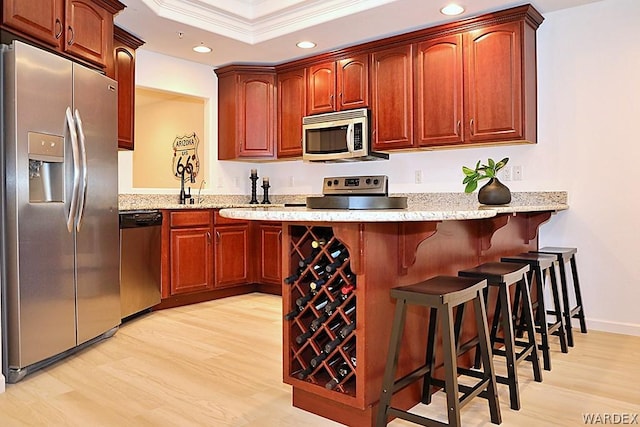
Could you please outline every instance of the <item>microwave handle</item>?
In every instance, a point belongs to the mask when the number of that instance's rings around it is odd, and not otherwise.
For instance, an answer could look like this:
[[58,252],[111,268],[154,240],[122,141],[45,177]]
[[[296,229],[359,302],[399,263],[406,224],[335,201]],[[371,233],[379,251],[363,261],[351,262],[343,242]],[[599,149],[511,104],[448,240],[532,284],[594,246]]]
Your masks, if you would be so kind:
[[349,153],[352,153],[354,150],[354,123],[349,123],[347,129],[347,148]]

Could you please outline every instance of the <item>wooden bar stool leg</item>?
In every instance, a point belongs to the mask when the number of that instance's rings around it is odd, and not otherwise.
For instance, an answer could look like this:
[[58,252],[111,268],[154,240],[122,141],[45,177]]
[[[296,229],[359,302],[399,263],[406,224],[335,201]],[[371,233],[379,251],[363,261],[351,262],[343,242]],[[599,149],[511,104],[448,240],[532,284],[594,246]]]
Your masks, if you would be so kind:
[[582,301],[581,293],[578,276],[577,264],[575,254],[570,259],[571,268],[577,307],[579,308],[576,314],[578,318],[580,323],[581,333],[587,333],[587,329],[586,322],[584,314],[584,307]]
[[431,388],[431,384],[432,374],[435,367],[435,358],[436,338],[438,318],[437,313],[438,310],[434,308],[430,308],[430,314],[428,332],[427,345],[425,365],[430,369],[424,377],[424,379],[421,402],[425,404],[430,404],[432,395]]
[[557,330],[560,342],[560,345],[562,353],[568,353],[567,339],[564,321],[562,313],[562,307],[559,294],[557,280],[557,273],[555,269],[554,262],[550,268],[549,274],[551,283],[551,288],[554,304],[554,312],[556,319],[556,323],[560,323],[560,326]]
[[382,396],[379,403],[377,419],[376,420],[376,427],[382,427],[387,425],[387,413],[393,393],[395,370],[397,364],[406,314],[406,299],[397,300],[390,340],[390,348],[386,363],[383,380],[382,389]]
[[499,406],[497,386],[492,356],[491,344],[489,340],[489,334],[486,316],[486,311],[484,300],[482,296],[478,293],[478,297],[474,299],[474,308],[479,341],[480,352],[482,359],[483,371],[491,379],[486,392],[490,411],[491,421],[494,424],[501,424],[501,415]]
[[523,314],[527,323],[527,332],[529,345],[531,346],[531,353],[530,358],[533,366],[534,378],[536,382],[542,382],[542,374],[539,359],[538,349],[535,332],[535,323],[533,315],[532,305],[529,290],[529,286],[527,282],[527,276],[525,275],[522,280],[518,282],[516,286],[520,286],[522,290],[523,304]]
[[544,287],[543,289],[544,277],[540,267],[535,267],[534,270],[533,280],[535,280],[538,307],[534,316],[537,320],[537,324],[540,329],[541,341],[541,347],[543,359],[544,369],[548,371],[551,371],[550,349],[548,337],[549,333],[546,318],[546,307],[544,299]]
[[566,269],[563,261],[560,258],[559,262],[560,276],[563,305],[562,310],[564,318],[567,341],[569,348],[574,346],[572,330],[571,314],[571,310],[568,293],[568,286],[566,278]]
[[506,381],[498,380],[504,382],[509,386],[510,396],[510,407],[515,410],[519,410],[521,406],[520,402],[519,393],[516,359],[514,341],[514,333],[513,322],[511,321],[512,315],[509,292],[507,286],[503,284],[499,286],[499,302],[501,305],[501,315],[504,338],[507,373]]
[[445,376],[445,389],[447,397],[447,406],[449,426],[457,427],[461,426],[460,409],[460,404],[458,394],[457,365],[457,355],[453,320],[453,314],[451,306],[447,305],[445,309],[438,310],[442,332],[443,344],[443,352]]

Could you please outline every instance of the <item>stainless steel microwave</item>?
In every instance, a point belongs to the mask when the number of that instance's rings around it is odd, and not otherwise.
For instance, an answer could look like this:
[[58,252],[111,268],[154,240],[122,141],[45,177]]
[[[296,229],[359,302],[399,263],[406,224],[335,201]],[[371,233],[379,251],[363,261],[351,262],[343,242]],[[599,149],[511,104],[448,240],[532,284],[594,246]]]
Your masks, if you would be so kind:
[[369,127],[369,111],[364,108],[303,117],[303,160],[329,162],[371,160],[388,159],[388,155],[383,153],[375,153],[371,151]]

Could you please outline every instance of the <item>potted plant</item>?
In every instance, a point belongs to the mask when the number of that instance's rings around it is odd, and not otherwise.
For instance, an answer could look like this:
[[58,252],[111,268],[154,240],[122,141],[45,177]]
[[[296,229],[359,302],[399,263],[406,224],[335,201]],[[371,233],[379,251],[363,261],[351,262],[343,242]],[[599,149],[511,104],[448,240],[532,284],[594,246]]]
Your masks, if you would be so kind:
[[509,189],[498,180],[497,176],[497,172],[505,166],[510,159],[506,157],[497,162],[489,158],[486,164],[481,164],[480,159],[477,163],[474,170],[463,165],[462,170],[465,176],[462,183],[465,185],[465,193],[472,193],[478,186],[478,182],[486,179],[490,179],[488,183],[481,187],[478,193],[478,200],[481,204],[496,205],[508,204],[511,200],[511,194]]

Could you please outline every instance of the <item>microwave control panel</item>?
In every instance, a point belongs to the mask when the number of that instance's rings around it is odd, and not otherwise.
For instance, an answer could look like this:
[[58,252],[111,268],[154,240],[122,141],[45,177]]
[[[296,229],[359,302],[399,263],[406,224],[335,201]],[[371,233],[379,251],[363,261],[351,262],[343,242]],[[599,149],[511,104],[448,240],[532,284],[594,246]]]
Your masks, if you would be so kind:
[[388,196],[388,177],[384,175],[375,175],[373,176],[360,176],[338,177],[328,177],[324,178],[323,187],[323,195],[373,195]]
[[361,123],[355,123],[354,126],[354,134],[353,138],[354,146],[354,151],[361,150],[363,149],[363,140],[362,136],[363,130],[363,124]]

